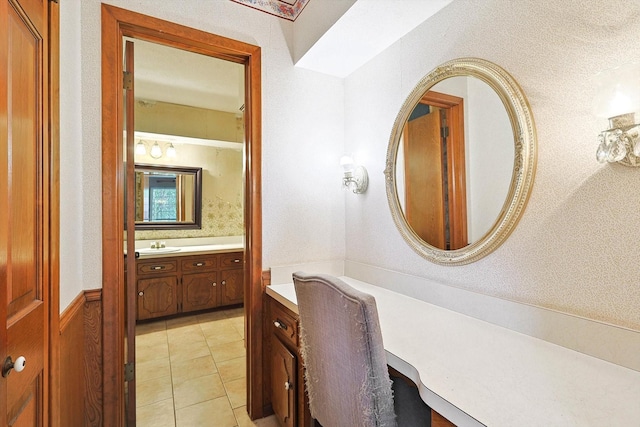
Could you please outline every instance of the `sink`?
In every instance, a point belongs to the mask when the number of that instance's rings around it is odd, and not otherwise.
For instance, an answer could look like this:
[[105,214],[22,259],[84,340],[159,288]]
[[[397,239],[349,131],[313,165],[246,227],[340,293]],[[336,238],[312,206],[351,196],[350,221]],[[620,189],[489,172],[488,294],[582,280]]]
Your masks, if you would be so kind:
[[181,250],[181,248],[177,247],[166,247],[162,248],[148,248],[136,249],[136,253],[137,252],[142,255],[155,254],[159,254],[177,252]]

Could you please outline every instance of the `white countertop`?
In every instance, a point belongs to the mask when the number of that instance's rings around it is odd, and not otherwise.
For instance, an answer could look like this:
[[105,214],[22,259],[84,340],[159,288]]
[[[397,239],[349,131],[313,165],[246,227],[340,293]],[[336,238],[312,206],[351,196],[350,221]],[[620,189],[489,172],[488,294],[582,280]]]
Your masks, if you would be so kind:
[[139,251],[139,259],[148,259],[181,256],[186,256],[204,254],[209,254],[222,252],[239,251],[244,249],[243,243],[229,243],[227,244],[211,244],[205,245],[183,246],[179,246],[180,250],[175,252],[141,253]]
[[[389,365],[414,380],[419,387],[422,398],[433,408],[459,426],[524,427],[530,426],[559,427],[615,426],[626,427],[640,427],[640,372],[617,365],[535,338],[347,277],[339,277],[355,288],[373,295],[376,299],[383,338]],[[267,293],[295,312],[297,308],[293,284],[268,286]]]

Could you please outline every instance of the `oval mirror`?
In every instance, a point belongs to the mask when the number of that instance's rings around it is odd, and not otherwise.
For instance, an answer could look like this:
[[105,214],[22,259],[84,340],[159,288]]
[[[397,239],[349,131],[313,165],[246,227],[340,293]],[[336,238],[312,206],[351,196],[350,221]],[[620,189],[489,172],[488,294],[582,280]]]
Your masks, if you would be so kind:
[[388,148],[385,172],[387,195],[394,222],[407,243],[418,253],[430,261],[444,265],[460,265],[470,263],[492,252],[506,239],[515,226],[527,202],[534,178],[536,158],[536,138],[533,118],[526,98],[513,78],[505,71],[493,63],[475,58],[463,58],[450,61],[436,68],[421,80],[405,101],[395,121]]

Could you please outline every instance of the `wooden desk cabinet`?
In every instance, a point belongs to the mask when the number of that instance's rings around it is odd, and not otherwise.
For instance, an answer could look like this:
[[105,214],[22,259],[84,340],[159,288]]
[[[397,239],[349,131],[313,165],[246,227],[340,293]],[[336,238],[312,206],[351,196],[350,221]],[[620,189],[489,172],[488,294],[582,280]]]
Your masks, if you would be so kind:
[[299,350],[298,331],[298,316],[293,312],[272,298],[267,296],[266,347],[266,368],[268,373],[265,378],[266,392],[269,396],[272,409],[282,427],[311,427],[311,418],[308,407],[308,400],[304,385],[304,372],[303,365]]
[[235,304],[243,303],[243,252],[227,253],[169,257],[150,259],[140,259],[136,261],[137,320],[142,320]]

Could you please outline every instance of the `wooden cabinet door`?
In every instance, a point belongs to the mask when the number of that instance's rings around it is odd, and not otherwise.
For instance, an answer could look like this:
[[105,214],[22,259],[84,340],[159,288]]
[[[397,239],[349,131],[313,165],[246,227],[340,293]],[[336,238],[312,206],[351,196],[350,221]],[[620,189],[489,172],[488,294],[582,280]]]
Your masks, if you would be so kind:
[[49,2],[32,0],[0,0],[0,301],[0,366],[9,361],[9,356],[15,363],[21,355],[25,360],[24,369],[5,370],[7,375],[0,378],[0,425],[23,426],[48,426],[48,368],[49,288],[57,267],[53,255],[58,244],[56,202],[50,198],[55,192],[55,157],[51,150],[50,128],[48,75],[49,43]]
[[233,270],[221,270],[221,305],[230,305],[243,303],[244,299],[243,269],[235,269]]
[[296,424],[295,418],[296,408],[296,389],[295,391],[297,365],[295,355],[289,351],[275,335],[271,335],[271,398],[273,410],[277,418],[283,427],[294,427]]
[[150,278],[138,279],[137,284],[138,299],[137,302],[137,318],[140,320],[169,315],[177,313],[177,276],[162,276]]
[[186,312],[211,308],[215,307],[219,305],[218,288],[218,276],[217,272],[202,272],[204,273],[184,274],[182,278],[182,311]]

